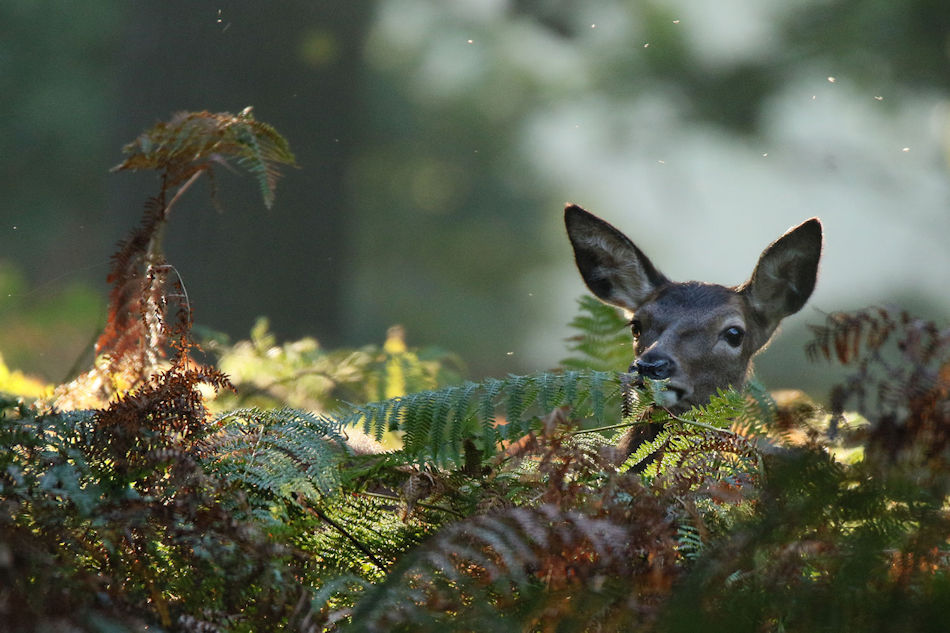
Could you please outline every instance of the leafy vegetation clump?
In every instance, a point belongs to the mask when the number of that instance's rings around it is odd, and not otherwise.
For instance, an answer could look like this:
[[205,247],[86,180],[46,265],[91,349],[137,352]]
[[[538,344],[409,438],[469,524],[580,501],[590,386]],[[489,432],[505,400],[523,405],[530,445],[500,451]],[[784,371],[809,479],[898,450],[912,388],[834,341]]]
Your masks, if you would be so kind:
[[[720,393],[705,407],[674,416],[656,404],[660,383],[633,391],[622,373],[629,353],[624,321],[610,307],[582,298],[568,359],[556,370],[464,382],[457,361],[441,351],[410,349],[400,328],[392,328],[381,346],[324,351],[314,339],[279,344],[262,320],[245,342],[196,344],[187,294],[162,255],[161,238],[173,203],[216,164],[233,160],[260,180],[268,204],[280,165],[293,163],[285,140],[246,111],[238,115],[187,112],[153,128],[128,147],[123,169],[157,169],[162,176],[160,194],[147,203],[144,218],[113,259],[108,319],[93,367],[71,383],[30,393],[35,402],[11,396],[0,399],[0,618],[8,631],[561,631],[695,631],[799,631],[940,630],[950,595],[948,548],[950,333],[901,312],[875,309],[832,316],[816,329],[811,354],[852,367],[853,374],[833,392],[831,410],[781,407],[760,387]],[[625,462],[614,445],[632,425],[648,439]],[[7,371],[0,389],[21,384],[21,376]]]

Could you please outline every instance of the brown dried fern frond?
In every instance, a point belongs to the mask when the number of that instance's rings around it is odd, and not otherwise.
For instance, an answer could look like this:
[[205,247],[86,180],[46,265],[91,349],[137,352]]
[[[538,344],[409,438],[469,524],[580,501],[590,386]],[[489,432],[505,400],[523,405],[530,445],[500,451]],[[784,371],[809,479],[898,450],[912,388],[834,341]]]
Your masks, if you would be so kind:
[[[470,625],[492,626],[492,622],[512,624],[516,620],[523,630],[545,630],[574,621],[580,630],[596,622],[642,623],[651,618],[662,597],[667,594],[677,573],[673,534],[668,523],[648,507],[633,520],[624,522],[563,510],[549,503],[535,508],[511,508],[492,514],[475,516],[450,526],[404,558],[386,582],[366,594],[353,612],[354,629],[369,631],[412,630],[468,630]],[[653,497],[646,493],[638,500],[649,506]]]
[[186,451],[197,456],[203,446],[202,442],[207,432],[206,425],[208,415],[203,403],[204,398],[198,387],[203,384],[211,386],[216,390],[231,388],[227,376],[214,369],[182,361],[165,371],[151,375],[143,384],[117,398],[106,408],[96,413],[95,422],[99,437],[95,449],[105,451],[117,470],[154,464],[153,460],[163,461],[167,450]]
[[[102,407],[117,395],[129,391],[169,365],[166,359],[172,347],[176,356],[186,354],[190,344],[190,309],[180,278],[173,284],[169,274],[178,272],[165,261],[162,245],[164,232],[172,207],[203,173],[212,178],[214,165],[229,166],[229,160],[251,172],[258,179],[266,207],[272,206],[280,165],[294,165],[294,158],[285,139],[270,126],[254,119],[250,107],[239,113],[179,112],[167,122],[159,122],[123,148],[128,157],[112,171],[150,169],[158,171],[161,177],[161,190],[147,201],[140,223],[117,248],[107,280],[111,286],[106,325],[95,346],[96,360],[94,367],[57,391],[54,406],[63,409]],[[169,299],[179,302],[179,324],[171,329],[168,322]]]
[[821,356],[829,360],[833,358],[854,369],[844,382],[833,389],[831,394],[832,424],[841,419],[847,407],[853,407],[872,424],[866,434],[869,458],[882,464],[902,463],[921,472],[934,474],[941,470],[932,468],[937,463],[950,467],[950,328],[942,328],[933,322],[912,316],[907,311],[881,308],[868,308],[854,313],[836,313],[828,316],[824,325],[812,328],[815,336],[807,348],[812,357]]

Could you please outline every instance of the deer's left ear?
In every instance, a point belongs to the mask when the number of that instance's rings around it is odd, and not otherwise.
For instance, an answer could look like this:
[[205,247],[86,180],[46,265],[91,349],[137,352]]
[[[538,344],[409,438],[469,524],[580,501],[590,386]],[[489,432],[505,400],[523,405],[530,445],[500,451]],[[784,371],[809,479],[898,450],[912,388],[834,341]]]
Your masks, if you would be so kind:
[[812,218],[791,229],[764,250],[750,279],[739,290],[748,296],[754,309],[765,319],[769,335],[782,319],[800,310],[813,292],[816,282],[823,241],[822,226],[818,218]]

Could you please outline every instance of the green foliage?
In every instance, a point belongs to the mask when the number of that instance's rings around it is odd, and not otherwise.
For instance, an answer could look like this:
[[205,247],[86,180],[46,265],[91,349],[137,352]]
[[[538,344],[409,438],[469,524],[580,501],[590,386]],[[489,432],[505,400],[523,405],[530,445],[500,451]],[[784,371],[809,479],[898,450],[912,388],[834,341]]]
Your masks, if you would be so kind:
[[[850,316],[835,315],[816,337],[815,350],[847,349],[841,360],[855,362],[863,393],[883,393],[893,403],[900,388],[907,402],[899,420],[877,400],[860,399],[870,447],[898,421],[904,431],[899,448],[850,463],[838,462],[813,433],[795,447],[768,425],[783,413],[761,388],[721,393],[703,407],[674,417],[656,404],[664,384],[648,381],[644,390],[632,391],[624,376],[595,370],[564,370],[453,385],[320,413],[283,407],[228,409],[209,419],[199,385],[227,386],[221,373],[186,362],[186,355],[104,410],[40,414],[12,401],[3,402],[0,551],[15,552],[4,569],[16,607],[3,612],[14,631],[65,625],[89,631],[100,621],[122,631],[146,625],[187,632],[206,625],[224,631],[632,630],[693,631],[697,617],[711,630],[937,630],[941,609],[950,599],[947,496],[938,431],[947,396],[945,332],[911,318],[869,311]],[[618,468],[614,432],[620,427],[660,424],[665,428]],[[355,424],[370,433],[395,432],[404,440],[399,451],[358,450],[350,438]],[[894,372],[874,390],[870,369],[883,361]],[[280,350],[260,327],[255,334],[263,350]],[[50,610],[40,598],[55,590],[66,597]],[[904,359],[877,353],[886,343],[894,345]],[[392,376],[385,362],[365,375]],[[88,590],[90,577],[103,579],[99,594]],[[858,381],[850,380],[841,397],[852,397]],[[623,399],[626,418],[612,424]],[[839,423],[830,433],[849,433],[850,427]]]
[[592,625],[618,626],[653,617],[667,583],[676,573],[676,546],[665,495],[655,495],[638,480],[618,473],[612,466],[613,451],[603,443],[576,433],[576,424],[562,407],[545,418],[537,435],[507,451],[482,478],[483,486],[493,486],[496,502],[484,504],[436,532],[421,545],[404,554],[385,580],[362,592],[346,630],[366,631],[493,630],[533,630],[556,626],[561,630],[585,630]]
[[469,382],[437,390],[414,393],[384,401],[353,407],[339,416],[345,426],[362,425],[364,432],[380,438],[385,431],[400,431],[403,435],[405,455],[411,459],[439,463],[460,460],[465,443],[472,442],[485,457],[495,454],[502,444],[516,439],[528,432],[537,422],[540,415],[562,406],[568,406],[594,423],[601,424],[609,419],[610,404],[619,405],[620,381],[615,374],[593,371],[568,371],[563,373],[547,372],[524,376],[510,376],[504,379],[490,378],[480,383]]
[[589,295],[584,295],[578,300],[579,312],[569,325],[577,331],[568,341],[568,349],[573,355],[560,363],[565,367],[577,369],[582,368],[619,372],[626,371],[632,359],[631,340],[629,333],[629,321],[625,319],[617,308],[606,304]]
[[[231,485],[205,473],[199,464],[207,436],[202,398],[195,388],[201,381],[220,386],[222,377],[209,371],[176,366],[102,410],[39,414],[22,408],[5,414],[0,427],[0,441],[4,447],[0,480],[0,547],[5,553],[6,598],[4,620],[12,630],[96,630],[100,626],[131,630],[151,622],[166,628],[186,615],[211,619],[273,617],[295,589],[280,579],[295,566],[293,552],[267,536],[259,523],[241,520],[225,508],[241,503]],[[187,596],[200,596],[204,611],[187,606]],[[232,580],[248,590],[242,597],[227,586]]]
[[213,442],[213,450],[206,458],[209,471],[241,486],[272,499],[292,499],[298,497],[311,502],[318,499],[321,493],[336,492],[339,488],[339,473],[337,468],[345,442],[338,423],[303,411],[284,409],[275,410],[243,409],[220,414],[212,422],[218,429]]
[[[626,468],[648,463],[644,474],[654,476],[659,472],[685,468],[688,460],[698,457],[704,458],[699,468],[707,476],[716,469],[708,458],[712,454],[717,460],[725,460],[727,455],[739,460],[728,465],[721,461],[718,468],[733,468],[754,472],[757,468],[758,455],[754,442],[757,437],[764,437],[765,429],[755,423],[761,419],[760,403],[737,391],[720,391],[706,406],[694,408],[680,416],[672,416],[666,412],[655,408],[657,381],[650,381],[649,390],[633,393],[637,401],[626,418],[636,424],[654,424],[665,423],[664,429],[652,440],[641,445],[625,462]],[[743,434],[732,431],[730,427],[742,427]],[[730,476],[722,472],[718,478]],[[745,462],[745,467],[740,466],[738,462]]]
[[269,330],[268,320],[261,318],[252,329],[249,339],[227,344],[212,340],[203,346],[217,358],[217,364],[230,378],[235,390],[233,394],[224,394],[212,404],[217,411],[225,411],[238,407],[280,408],[285,407],[324,412],[338,408],[342,401],[363,403],[436,387],[458,381],[457,359],[435,348],[409,349],[401,340],[401,330],[393,329],[384,344],[333,350],[323,349],[313,337],[280,344]]
[[[194,361],[190,309],[182,288],[158,279],[172,269],[154,258],[166,211],[165,186],[148,219],[116,256],[110,318],[95,367],[60,393],[58,409],[35,409],[9,398],[0,400],[0,619],[9,630],[328,631],[693,631],[698,620],[710,631],[808,631],[939,630],[950,593],[947,500],[950,493],[950,333],[930,323],[884,309],[832,315],[817,329],[812,352],[854,366],[854,374],[835,390],[827,433],[864,446],[862,458],[843,464],[813,429],[793,444],[795,421],[759,388],[718,393],[707,405],[675,416],[661,406],[664,383],[650,380],[638,390],[619,372],[622,320],[589,300],[582,300],[568,368],[445,386],[443,364],[407,347],[401,329],[391,329],[383,346],[326,353],[310,340],[278,346],[262,321],[247,341],[214,350],[237,377],[239,392],[213,417],[205,403],[234,385],[220,369]],[[139,139],[140,160],[164,156],[167,181],[190,183],[202,170],[174,151],[176,134],[231,134],[203,113]],[[68,397],[106,382],[110,398],[95,409],[67,408]],[[631,429],[647,439],[618,467],[617,429]],[[400,441],[392,451],[352,437],[360,430],[378,440],[389,434]],[[867,423],[854,431],[843,408],[852,401]],[[118,316],[135,305],[135,320]]]
[[768,475],[757,511],[706,550],[667,610],[664,631],[694,631],[694,620],[687,620],[684,611],[702,600],[704,627],[712,631],[756,631],[764,624],[787,631],[941,630],[938,614],[950,599],[948,579],[946,534],[949,527],[944,501],[911,486],[890,486],[870,475],[866,466],[844,467],[819,451],[811,450],[769,458]]
[[765,478],[755,511],[707,548],[666,610],[662,630],[693,631],[696,614],[684,615],[701,601],[704,627],[711,631],[759,631],[764,627],[789,631],[937,631],[943,628],[940,614],[950,602],[950,548],[947,543],[950,519],[947,513],[946,410],[950,381],[947,331],[901,312],[869,309],[849,314],[833,313],[816,331],[809,351],[855,367],[854,373],[834,391],[832,417],[843,421],[843,404],[852,399],[869,424],[856,428],[831,425],[829,432],[866,445],[865,458],[853,463],[836,462],[822,447],[814,444],[792,451],[770,452],[763,455]]
[[293,409],[244,409],[220,414],[211,423],[217,428],[202,459],[208,472],[244,492],[245,506],[232,508],[239,516],[268,526],[268,531],[307,555],[307,568],[311,578],[329,580],[344,572],[378,581],[399,552],[419,542],[420,528],[418,522],[408,524],[392,511],[392,503],[399,499],[347,495],[355,489],[353,474],[344,472],[348,464],[351,470],[356,459],[346,441],[344,432],[338,421]]

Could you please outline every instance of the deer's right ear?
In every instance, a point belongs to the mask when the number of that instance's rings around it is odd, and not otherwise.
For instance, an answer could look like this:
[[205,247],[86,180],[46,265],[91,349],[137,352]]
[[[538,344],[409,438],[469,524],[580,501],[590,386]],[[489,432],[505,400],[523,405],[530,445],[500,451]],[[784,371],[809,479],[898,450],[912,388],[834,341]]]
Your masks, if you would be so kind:
[[645,255],[621,232],[606,222],[575,205],[569,203],[565,209],[565,221],[567,232],[573,247],[577,266],[586,284],[593,294],[607,303],[633,311],[637,309],[656,289],[669,282],[667,278],[659,272]]

